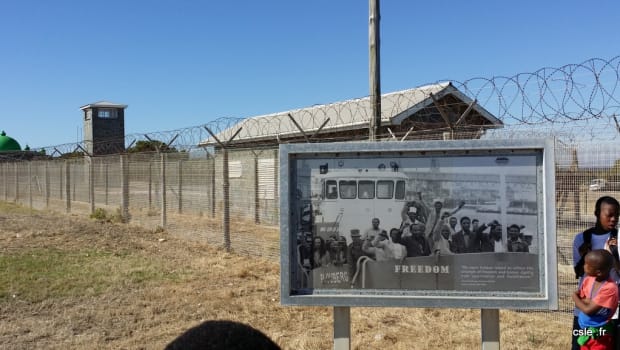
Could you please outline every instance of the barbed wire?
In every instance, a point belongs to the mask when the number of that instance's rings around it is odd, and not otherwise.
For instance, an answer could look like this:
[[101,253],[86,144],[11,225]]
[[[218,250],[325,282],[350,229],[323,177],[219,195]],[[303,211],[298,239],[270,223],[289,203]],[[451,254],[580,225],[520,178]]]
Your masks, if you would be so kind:
[[521,73],[511,77],[476,78],[453,83],[458,89],[478,100],[488,109],[496,108],[493,113],[507,123],[528,124],[536,124],[595,119],[611,115],[618,115],[620,110],[620,72],[620,55],[608,60],[593,58],[578,64],[570,64],[557,68],[546,67],[531,73]]
[[[620,55],[610,59],[593,58],[578,64],[568,64],[558,68],[546,67],[531,73],[520,73],[513,76],[500,76],[488,78],[474,78],[463,81],[440,82],[402,91],[383,94],[381,110],[383,123],[386,127],[380,131],[379,140],[412,139],[434,139],[447,131],[465,137],[478,137],[501,138],[555,136],[570,142],[594,140],[616,140],[620,134]],[[218,145],[213,135],[224,142],[235,136],[234,140],[246,142],[230,143],[229,147],[244,147],[295,141],[318,134],[314,141],[328,142],[366,139],[367,125],[373,115],[368,96],[355,99],[249,118],[218,118],[205,124],[171,130],[131,134],[96,144],[100,150],[118,143],[124,144],[126,150],[140,141],[157,140],[178,150],[188,150]],[[84,151],[89,148],[88,142],[83,142],[37,148],[32,150],[54,156]],[[475,107],[461,124],[458,120],[473,101]],[[498,125],[492,126],[495,117]],[[407,124],[406,128],[397,126]]]

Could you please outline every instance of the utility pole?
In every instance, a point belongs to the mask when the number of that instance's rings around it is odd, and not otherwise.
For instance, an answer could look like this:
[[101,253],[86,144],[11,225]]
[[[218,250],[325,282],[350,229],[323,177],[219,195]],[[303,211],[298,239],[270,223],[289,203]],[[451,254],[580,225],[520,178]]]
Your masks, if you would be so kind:
[[379,0],[369,0],[369,78],[370,92],[371,116],[369,128],[369,140],[375,142],[381,122],[381,100],[380,77],[380,9]]
[[[380,79],[380,38],[379,25],[380,21],[379,0],[369,0],[369,78],[370,94],[371,116],[369,123],[369,141],[376,141],[377,135],[381,122],[381,102]],[[334,350],[351,350],[350,306],[334,306],[333,310],[334,324]]]

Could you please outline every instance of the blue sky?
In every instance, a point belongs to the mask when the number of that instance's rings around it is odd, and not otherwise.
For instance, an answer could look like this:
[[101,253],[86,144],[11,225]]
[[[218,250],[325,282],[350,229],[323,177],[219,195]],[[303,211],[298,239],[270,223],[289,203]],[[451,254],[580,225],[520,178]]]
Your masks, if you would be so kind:
[[[80,106],[101,100],[126,104],[126,134],[177,129],[206,123],[220,117],[248,117],[368,95],[368,2],[347,0],[273,1],[124,0],[88,1],[1,0],[0,7],[0,127],[22,144],[37,147],[76,142],[81,135],[82,121]],[[477,77],[507,76],[580,62],[595,57],[607,59],[620,55],[617,24],[620,20],[620,2],[608,0],[594,2],[498,1],[392,1],[381,1],[381,72],[382,92],[396,91],[448,79],[462,81]]]

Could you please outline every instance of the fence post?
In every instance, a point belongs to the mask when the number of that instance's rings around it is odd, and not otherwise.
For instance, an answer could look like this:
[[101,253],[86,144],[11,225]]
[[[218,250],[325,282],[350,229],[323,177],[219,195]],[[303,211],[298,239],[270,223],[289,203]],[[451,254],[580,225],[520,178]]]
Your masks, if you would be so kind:
[[242,128],[237,129],[237,131],[223,144],[218,138],[209,128],[205,127],[206,129],[220,146],[222,150],[223,160],[223,200],[224,210],[223,221],[224,245],[227,251],[231,250],[230,240],[229,209],[230,209],[229,186],[228,152],[227,148],[232,141],[240,132]]
[[[154,198],[159,199],[161,199],[161,193],[160,195],[161,185],[161,177],[160,179],[161,171],[161,166],[160,164],[158,169],[155,170],[159,170],[159,174],[158,175],[154,174],[153,178],[154,182],[153,181],[154,193]],[[159,159],[158,160],[155,164],[156,165],[161,163],[161,154],[158,152],[157,154]],[[161,203],[159,203],[160,208],[161,207]]]
[[211,217],[215,219],[216,205],[216,193],[215,186],[216,170],[215,153],[211,158],[212,162],[211,169],[211,174],[210,179],[211,187],[210,185],[211,191],[211,197],[210,201],[211,211]]
[[50,183],[49,166],[49,162],[45,160],[45,165],[44,169],[45,175],[45,202],[46,208],[49,208],[50,192]]
[[[573,197],[573,201],[575,216],[573,216],[577,218],[578,223],[582,222],[580,199],[580,176],[575,176],[572,186]],[[573,145],[571,152],[572,161],[571,163],[570,170],[575,174],[579,174],[578,170],[579,168],[578,158],[577,151],[577,147]]]
[[183,204],[182,200],[183,198],[182,191],[183,181],[183,177],[182,179],[183,174],[182,169],[182,164],[183,164],[182,160],[179,160],[178,165],[178,170],[177,174],[178,178],[178,214],[182,214]]
[[228,151],[225,147],[222,148],[223,164],[223,206],[224,204],[223,213],[223,223],[224,245],[227,251],[231,250],[230,249],[230,234],[229,217],[230,211],[229,184]]
[[15,198],[14,202],[17,203],[18,203],[19,197],[19,179],[18,172],[19,174],[18,166],[19,162],[15,162],[15,172],[14,176],[15,184]]
[[58,168],[59,170],[59,198],[61,201],[64,197],[63,193],[64,187],[64,175],[63,170],[64,172],[64,168],[61,164]]
[[148,161],[148,209],[150,210],[152,207],[152,161],[150,158]]
[[279,204],[279,150],[276,148],[274,151],[274,196],[274,202],[273,200],[274,212],[276,213],[275,218],[275,222],[279,222],[280,211]]
[[6,164],[3,164],[3,180],[4,196],[4,200],[6,203],[8,196],[8,173],[7,169],[8,167],[8,163],[4,163]]
[[[76,201],[76,187],[77,183],[76,179],[78,178],[78,175],[74,173],[73,180],[71,181],[73,193],[72,191],[72,200],[75,201]],[[74,166],[73,168],[75,168]],[[76,172],[77,174],[77,171]]]
[[65,186],[66,208],[66,212],[69,213],[71,212],[71,188],[70,169],[70,165],[68,160],[65,160]]
[[90,210],[91,214],[94,214],[95,210],[95,194],[94,173],[94,158],[91,156],[88,157],[89,167],[89,192],[90,206]]
[[254,153],[254,208],[255,206],[254,215],[255,223],[258,224],[260,223],[260,217],[259,213],[260,209],[259,192],[259,182],[258,159],[258,155]]
[[121,214],[123,222],[127,222],[129,219],[129,176],[127,155],[122,154],[120,157],[121,186]]
[[161,196],[161,228],[165,228],[167,223],[166,206],[167,206],[166,199],[166,153],[161,152],[160,155],[160,160],[161,164],[160,169],[160,174]]
[[108,205],[109,197],[108,199],[109,193],[109,166],[106,159],[105,163],[101,165],[105,166],[104,167],[104,174],[105,180],[104,178],[105,184],[105,205]]
[[33,202],[32,183],[32,161],[28,161],[28,186],[29,204],[29,208],[32,209],[33,209]]

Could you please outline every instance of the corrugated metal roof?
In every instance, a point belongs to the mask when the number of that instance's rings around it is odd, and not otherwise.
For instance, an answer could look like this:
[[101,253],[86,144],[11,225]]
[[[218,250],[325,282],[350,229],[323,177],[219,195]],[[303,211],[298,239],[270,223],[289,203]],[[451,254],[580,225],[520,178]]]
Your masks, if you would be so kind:
[[[272,114],[248,118],[216,135],[219,140],[224,141],[230,139],[238,129],[242,129],[233,141],[252,140],[261,140],[272,138],[300,135],[299,130],[288,115],[289,113],[305,132],[310,134],[319,129],[326,119],[330,121],[322,128],[321,133],[356,129],[367,126],[372,114],[369,97],[355,99]],[[453,94],[468,104],[473,100],[463,94],[449,82],[441,83],[385,94],[381,98],[381,115],[382,125],[390,125],[399,124],[407,117],[421,109],[433,103],[430,94],[435,95],[438,99],[447,94]],[[500,125],[503,123],[481,107],[477,105],[473,108],[495,125]],[[211,136],[199,145],[209,145],[217,142]]]

